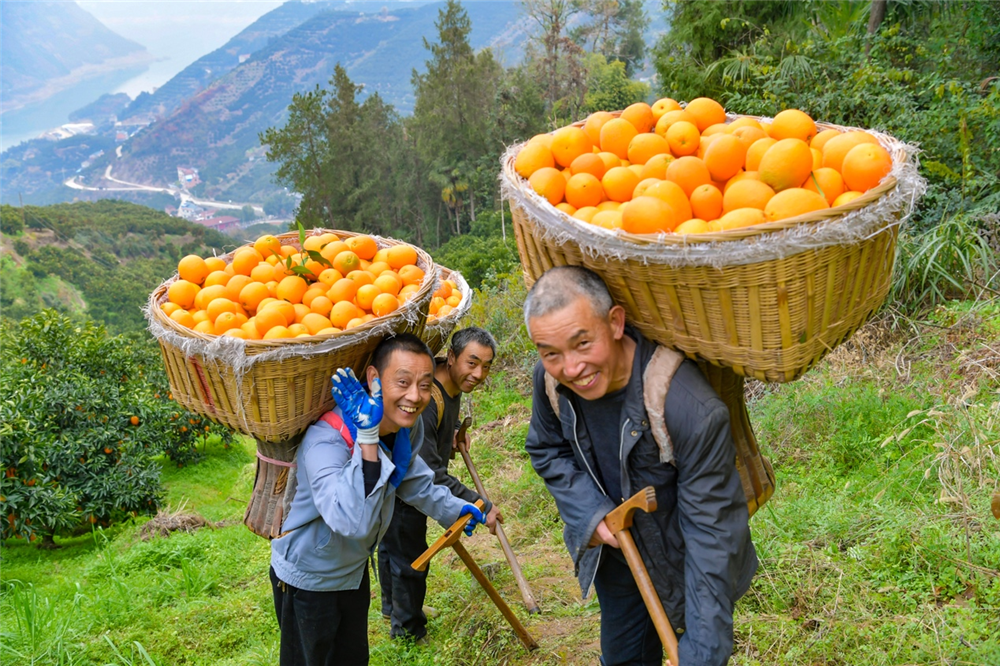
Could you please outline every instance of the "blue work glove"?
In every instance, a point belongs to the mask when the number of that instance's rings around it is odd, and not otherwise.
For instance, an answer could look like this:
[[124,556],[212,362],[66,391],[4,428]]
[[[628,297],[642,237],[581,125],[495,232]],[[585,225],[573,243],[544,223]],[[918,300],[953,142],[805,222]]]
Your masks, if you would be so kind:
[[471,519],[465,526],[464,531],[467,536],[471,536],[477,524],[485,524],[485,517],[477,506],[470,504],[466,504],[461,508],[459,517],[466,515],[471,515]]
[[397,489],[405,476],[409,468],[412,454],[412,446],[407,429],[401,429],[396,435],[392,451],[392,460],[395,467],[387,482]]
[[371,382],[371,396],[360,383],[351,369],[340,368],[333,376],[331,392],[344,417],[357,431],[356,444],[377,444],[379,440],[378,431],[383,412],[380,382],[377,378]]

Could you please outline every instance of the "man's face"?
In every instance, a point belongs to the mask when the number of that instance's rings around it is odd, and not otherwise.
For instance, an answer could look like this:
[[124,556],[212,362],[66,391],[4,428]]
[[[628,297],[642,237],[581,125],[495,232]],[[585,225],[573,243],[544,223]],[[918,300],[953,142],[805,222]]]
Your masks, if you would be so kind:
[[488,347],[475,342],[469,342],[456,359],[450,350],[448,356],[448,371],[452,381],[457,385],[462,392],[469,393],[487,379],[494,356],[493,351]]
[[608,393],[615,374],[615,370],[621,363],[621,348],[617,343],[624,333],[624,310],[619,306],[614,306],[609,313],[602,316],[595,312],[589,300],[584,297],[579,297],[565,308],[528,320],[529,333],[539,352],[543,366],[547,372],[582,398],[589,400],[597,399]]
[[403,350],[396,350],[391,355],[387,364],[381,374],[373,366],[369,366],[367,373],[369,384],[377,377],[381,381],[384,412],[380,431],[384,433],[396,432],[401,428],[409,428],[415,425],[420,413],[429,404],[433,379],[433,362],[427,355]]

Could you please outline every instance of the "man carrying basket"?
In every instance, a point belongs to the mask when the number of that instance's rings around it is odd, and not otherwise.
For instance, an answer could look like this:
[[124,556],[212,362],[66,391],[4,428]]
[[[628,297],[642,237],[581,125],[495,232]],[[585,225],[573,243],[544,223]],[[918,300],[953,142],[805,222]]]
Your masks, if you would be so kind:
[[680,638],[677,646],[680,666],[723,666],[733,651],[733,603],[746,592],[759,563],[749,534],[747,502],[736,467],[728,411],[694,363],[648,340],[625,324],[625,310],[615,303],[600,276],[581,267],[558,267],[546,272],[531,288],[524,307],[526,325],[541,357],[534,371],[533,412],[525,445],[533,466],[555,499],[564,524],[564,538],[585,596],[593,583],[601,606],[601,664],[661,665],[663,646],[616,537],[603,519],[634,493],[652,485],[658,508],[650,514],[636,512],[631,533],[660,602]]
[[420,414],[430,401],[435,360],[424,342],[412,334],[399,334],[380,343],[365,374],[371,393],[364,389],[350,370],[339,370],[333,379],[333,391],[338,407],[308,428],[295,455],[299,484],[280,537],[273,540],[270,576],[281,637],[280,662],[282,666],[356,665],[368,663],[367,615],[370,602],[368,561],[391,522],[396,495],[447,527],[462,515],[472,514],[467,533],[486,519],[476,507],[454,496],[446,486],[433,485],[434,474],[416,454],[423,437]]

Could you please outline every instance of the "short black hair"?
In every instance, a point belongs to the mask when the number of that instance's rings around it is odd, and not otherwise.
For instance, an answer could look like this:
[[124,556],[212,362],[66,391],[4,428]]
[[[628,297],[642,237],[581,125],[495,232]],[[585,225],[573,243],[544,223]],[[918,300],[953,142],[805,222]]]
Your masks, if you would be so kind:
[[497,353],[497,344],[495,339],[489,332],[482,328],[473,326],[461,329],[457,331],[452,335],[450,343],[450,351],[457,359],[471,341],[490,349],[495,357]]
[[394,351],[402,351],[426,355],[431,361],[433,366],[434,358],[432,352],[425,342],[412,333],[399,333],[386,338],[380,342],[374,351],[371,363],[381,375],[387,366]]

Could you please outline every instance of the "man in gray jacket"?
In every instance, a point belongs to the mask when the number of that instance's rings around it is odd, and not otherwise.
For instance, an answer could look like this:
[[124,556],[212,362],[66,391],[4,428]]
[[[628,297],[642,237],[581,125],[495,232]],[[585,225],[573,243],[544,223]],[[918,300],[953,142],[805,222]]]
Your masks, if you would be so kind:
[[307,429],[296,455],[298,488],[282,527],[284,535],[273,540],[270,576],[281,637],[280,666],[335,666],[368,664],[367,617],[370,602],[368,561],[391,521],[394,501],[397,495],[446,527],[466,513],[474,516],[466,531],[485,520],[478,508],[454,496],[447,487],[433,485],[433,473],[417,455],[423,437],[419,413],[429,404],[434,364],[429,348],[418,338],[408,333],[386,339],[377,347],[366,373],[371,395],[360,384],[351,371],[340,370],[334,378],[333,391],[338,408]]
[[[602,518],[642,487],[654,486],[659,509],[651,514],[636,513],[632,533],[668,616],[679,637],[679,666],[723,666],[733,650],[733,603],[747,591],[758,564],[750,537],[746,499],[736,467],[727,409],[692,361],[681,363],[664,398],[664,421],[674,449],[667,462],[653,435],[644,400],[644,370],[657,346],[626,325],[624,308],[614,304],[604,282],[594,272],[578,267],[559,267],[546,272],[532,287],[525,304],[525,322],[541,358],[534,372],[533,412],[525,446],[535,469],[555,499],[564,524],[564,538],[585,596],[593,583],[601,608],[602,664],[662,664],[662,646],[624,557]],[[555,379],[546,390],[546,374]]]

